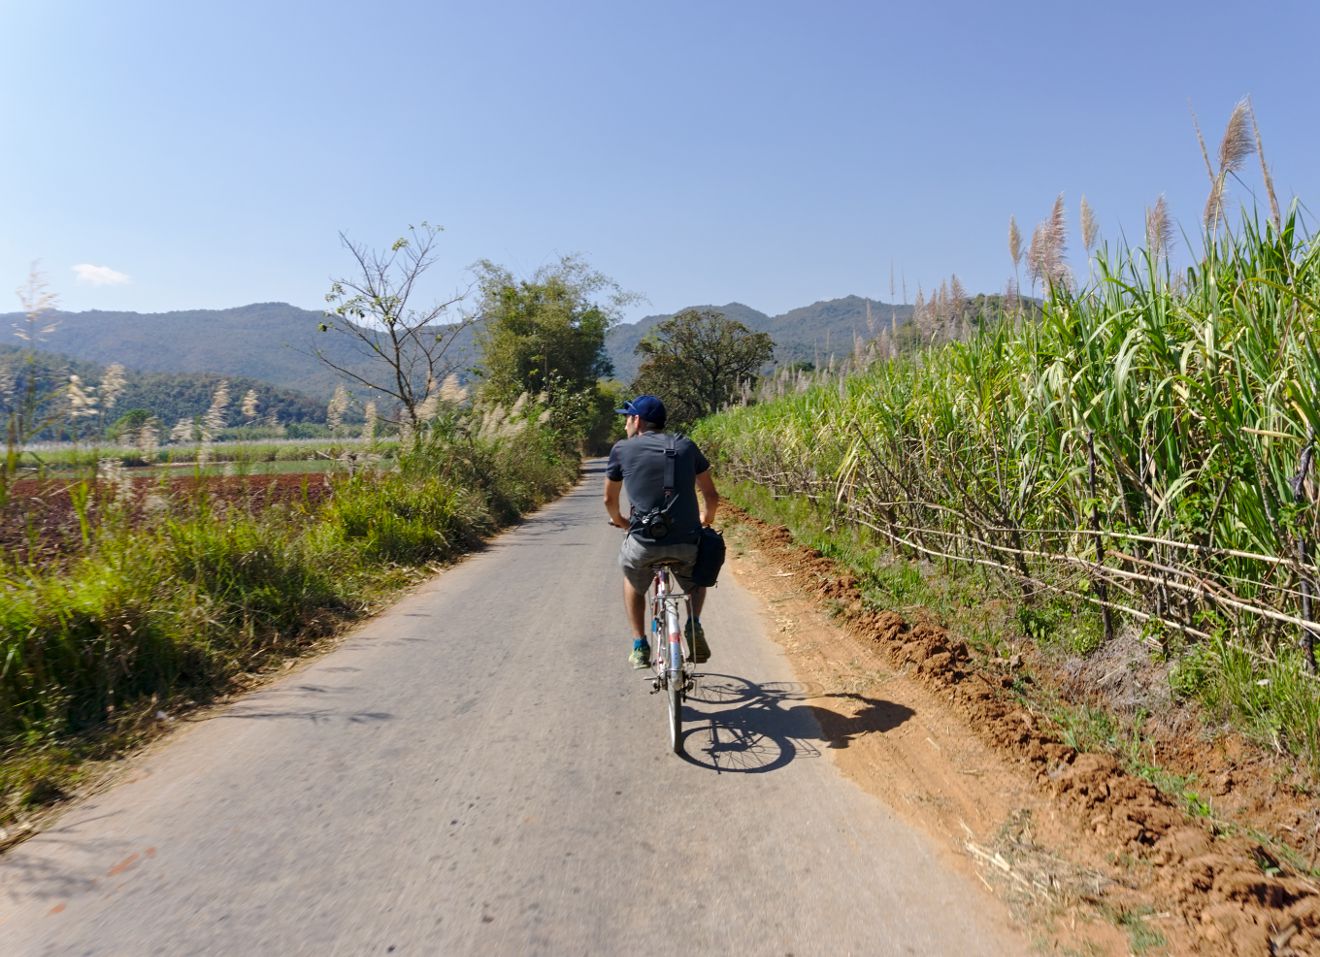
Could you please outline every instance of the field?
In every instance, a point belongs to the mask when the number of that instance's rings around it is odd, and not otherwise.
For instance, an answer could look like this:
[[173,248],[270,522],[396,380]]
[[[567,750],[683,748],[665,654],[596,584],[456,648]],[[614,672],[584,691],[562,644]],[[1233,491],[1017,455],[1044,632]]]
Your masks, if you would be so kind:
[[1175,699],[1200,702],[1212,720],[1229,719],[1267,746],[1294,755],[1313,778],[1320,779],[1320,683],[1316,676],[1315,546],[1320,533],[1313,462],[1320,411],[1314,387],[1320,375],[1320,245],[1304,232],[1295,213],[1275,225],[1247,217],[1238,232],[1208,236],[1202,260],[1183,274],[1174,275],[1157,249],[1097,252],[1088,285],[1051,284],[1039,321],[1010,317],[967,338],[917,355],[884,358],[854,375],[781,384],[780,395],[707,422],[697,435],[729,474],[780,496],[798,497],[840,530],[829,537],[837,554],[854,556],[864,577],[876,579],[880,553],[963,568],[984,580],[989,594],[1016,596],[1020,629],[1028,638],[1087,656],[1128,648],[1122,669],[1160,668]]
[[194,469],[201,461],[205,470],[223,471],[227,465],[231,470],[254,473],[284,471],[325,471],[347,457],[373,456],[392,457],[397,453],[398,439],[367,439],[346,437],[331,439],[275,439],[256,441],[219,441],[205,444],[186,443],[163,446],[146,452],[134,445],[75,443],[39,443],[25,446],[19,460],[19,475],[75,477],[93,472],[105,461],[117,462],[127,468]]
[[[114,500],[121,518],[133,527],[162,512],[191,508],[201,499],[215,507],[236,508],[254,513],[273,505],[296,505],[310,514],[331,495],[338,476],[328,472],[300,470],[283,474],[130,476],[123,479],[124,487],[100,495],[84,482],[61,479],[20,479],[11,486],[8,500],[0,509],[0,551],[14,561],[41,563],[74,554],[87,544],[83,528],[100,527],[109,502]],[[88,492],[85,501],[81,495],[84,487]]]
[[12,561],[41,562],[73,554],[89,543],[90,530],[100,527],[108,510],[115,512],[117,522],[134,528],[166,511],[177,515],[204,501],[212,507],[237,508],[253,513],[274,505],[297,505],[310,514],[329,497],[335,483],[365,464],[383,465],[395,454],[396,444],[367,443],[360,440],[295,439],[257,442],[220,442],[208,444],[202,464],[196,446],[166,447],[147,457],[132,446],[94,446],[53,443],[29,447],[0,507],[0,552]]

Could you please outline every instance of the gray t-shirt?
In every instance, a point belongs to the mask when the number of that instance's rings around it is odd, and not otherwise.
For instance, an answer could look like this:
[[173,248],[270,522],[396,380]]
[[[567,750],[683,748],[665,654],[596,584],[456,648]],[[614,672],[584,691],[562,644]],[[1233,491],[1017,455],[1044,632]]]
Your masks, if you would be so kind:
[[622,481],[632,508],[629,534],[644,543],[655,544],[653,540],[643,535],[638,527],[640,517],[652,508],[664,506],[665,452],[673,438],[675,451],[674,492],[677,500],[669,510],[671,532],[661,541],[665,544],[689,544],[698,542],[700,534],[700,514],[695,485],[695,476],[709,470],[709,463],[697,446],[688,437],[660,432],[646,432],[629,439],[620,440],[611,448],[605,476],[612,481]]

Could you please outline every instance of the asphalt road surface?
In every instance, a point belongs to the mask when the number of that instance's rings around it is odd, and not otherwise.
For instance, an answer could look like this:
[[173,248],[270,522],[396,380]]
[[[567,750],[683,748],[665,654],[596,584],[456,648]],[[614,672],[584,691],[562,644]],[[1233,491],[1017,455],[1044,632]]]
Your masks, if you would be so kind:
[[[1027,952],[974,879],[950,871],[929,842],[837,772],[815,716],[830,701],[808,696],[769,637],[759,604],[726,575],[703,616],[714,654],[686,715],[685,758],[669,752],[664,703],[624,661],[629,650],[614,562],[621,532],[607,526],[600,500],[603,462],[591,462],[579,488],[357,629],[339,648],[154,748],[114,787],[70,809],[49,830],[0,857],[0,955],[639,954],[1006,954]],[[910,714],[879,700],[868,705],[865,733],[884,733]]]

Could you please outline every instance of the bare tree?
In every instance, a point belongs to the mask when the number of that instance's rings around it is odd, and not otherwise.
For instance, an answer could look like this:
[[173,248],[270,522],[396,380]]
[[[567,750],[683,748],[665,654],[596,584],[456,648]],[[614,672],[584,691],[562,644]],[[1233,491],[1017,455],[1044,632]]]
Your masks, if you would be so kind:
[[441,228],[422,222],[382,252],[351,241],[341,232],[340,239],[355,263],[355,276],[334,281],[326,298],[328,306],[320,330],[345,336],[364,362],[352,367],[318,349],[318,358],[348,380],[394,400],[397,414],[382,413],[379,418],[416,430],[421,421],[421,410],[430,392],[454,369],[447,355],[461,332],[477,320],[466,315],[449,322],[447,312],[465,298],[466,292],[421,309],[412,307],[418,281],[437,258],[435,249]]

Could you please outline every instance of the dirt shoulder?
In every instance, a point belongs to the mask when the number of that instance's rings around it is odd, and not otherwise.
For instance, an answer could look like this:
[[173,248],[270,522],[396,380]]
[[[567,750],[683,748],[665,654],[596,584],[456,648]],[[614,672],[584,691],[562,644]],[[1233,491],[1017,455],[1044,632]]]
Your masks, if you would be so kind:
[[[732,574],[768,604],[771,628],[801,678],[830,696],[830,707],[815,709],[840,768],[863,788],[883,799],[895,812],[938,839],[956,865],[974,871],[1009,907],[1045,953],[1320,954],[1320,886],[1237,828],[1228,830],[1188,813],[1146,780],[1126,772],[1112,755],[1080,752],[1065,743],[1055,722],[1028,704],[1021,660],[979,660],[963,642],[933,621],[865,608],[854,578],[817,552],[794,544],[787,530],[735,513],[728,530]],[[874,700],[913,711],[913,718],[887,731]],[[1239,812],[1263,804],[1242,785]],[[1233,769],[1221,767],[1209,776],[1221,782],[1226,774],[1232,791]],[[1227,746],[1241,763],[1238,774],[1251,767],[1243,750]],[[1286,807],[1282,818],[1297,817],[1296,807]]]

